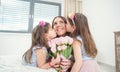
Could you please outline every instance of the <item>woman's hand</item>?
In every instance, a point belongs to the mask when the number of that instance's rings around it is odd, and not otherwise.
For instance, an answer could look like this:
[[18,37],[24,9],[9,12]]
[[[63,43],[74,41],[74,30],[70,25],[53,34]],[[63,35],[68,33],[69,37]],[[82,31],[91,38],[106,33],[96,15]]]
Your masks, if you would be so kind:
[[62,72],[65,72],[70,68],[72,64],[71,60],[63,58],[61,62]]
[[[61,71],[62,72],[66,72],[72,65],[72,64],[71,60],[63,58],[64,59],[60,59],[62,60],[58,63],[54,65],[54,67],[56,70],[61,70]],[[62,70],[60,68],[61,65],[62,69]]]

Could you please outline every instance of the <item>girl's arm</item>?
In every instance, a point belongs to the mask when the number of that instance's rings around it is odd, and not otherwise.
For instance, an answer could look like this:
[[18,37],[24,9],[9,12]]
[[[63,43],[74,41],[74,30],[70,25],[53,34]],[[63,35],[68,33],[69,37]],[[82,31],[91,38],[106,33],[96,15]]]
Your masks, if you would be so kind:
[[51,61],[52,62],[46,63],[46,52],[42,49],[37,49],[36,52],[37,60],[37,64],[39,68],[42,68],[47,69],[54,65],[55,65],[55,64],[60,62],[60,56],[58,54],[56,59],[52,58]]
[[74,40],[73,44],[72,47],[73,45],[73,50],[75,62],[74,62],[72,67],[71,72],[79,72],[80,69],[82,64],[82,59],[81,46],[81,42],[77,40]]

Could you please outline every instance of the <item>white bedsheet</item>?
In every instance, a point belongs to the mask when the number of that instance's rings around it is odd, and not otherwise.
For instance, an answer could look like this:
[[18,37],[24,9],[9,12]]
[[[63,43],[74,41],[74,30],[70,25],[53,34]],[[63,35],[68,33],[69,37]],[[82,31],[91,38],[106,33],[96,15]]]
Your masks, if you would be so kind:
[[6,55],[4,56],[0,56],[0,72],[57,72],[57,71],[51,68],[52,69],[42,69],[34,67],[29,66],[25,66],[21,64],[21,60],[19,59],[22,58],[16,55]]

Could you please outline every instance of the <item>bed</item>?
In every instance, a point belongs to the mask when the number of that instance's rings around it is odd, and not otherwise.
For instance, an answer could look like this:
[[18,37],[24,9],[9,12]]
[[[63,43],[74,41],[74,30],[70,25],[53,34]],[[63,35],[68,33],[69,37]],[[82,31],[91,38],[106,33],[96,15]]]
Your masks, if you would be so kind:
[[3,55],[1,56],[0,54],[0,72],[58,72],[52,68],[50,69],[42,69],[34,67],[28,66],[26,66],[22,65],[21,61],[21,57],[17,55]]

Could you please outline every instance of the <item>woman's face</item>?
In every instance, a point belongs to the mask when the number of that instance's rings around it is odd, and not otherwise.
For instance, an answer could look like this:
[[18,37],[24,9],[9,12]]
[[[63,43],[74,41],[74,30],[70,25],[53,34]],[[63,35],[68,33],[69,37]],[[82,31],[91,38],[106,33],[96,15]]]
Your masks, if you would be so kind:
[[62,36],[66,34],[66,25],[63,19],[62,19],[58,17],[54,20],[53,24],[53,28],[58,36]]

